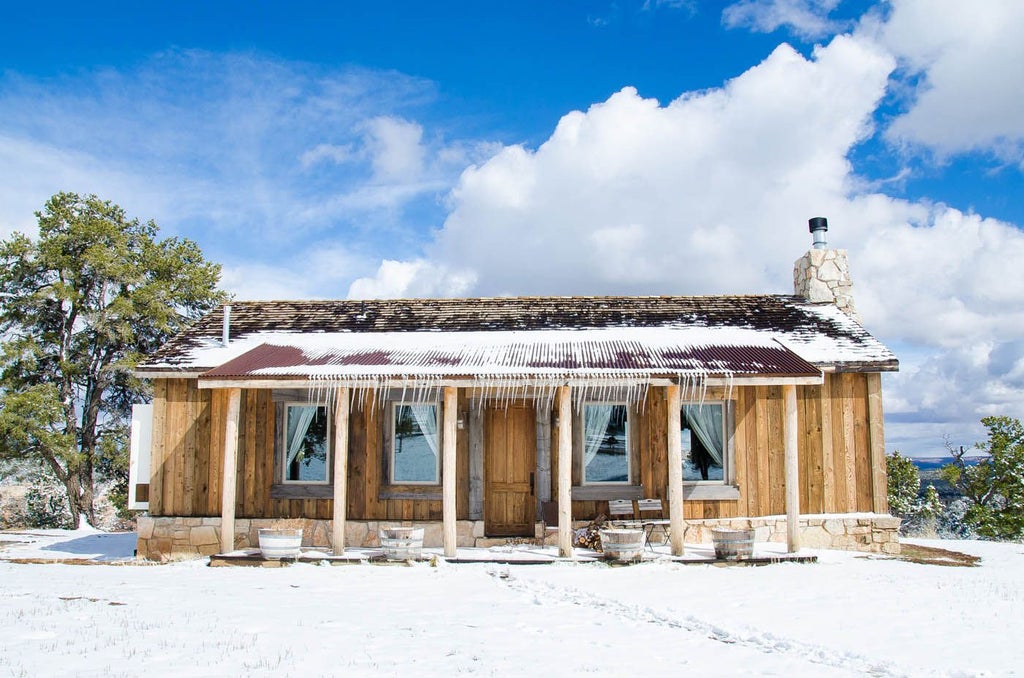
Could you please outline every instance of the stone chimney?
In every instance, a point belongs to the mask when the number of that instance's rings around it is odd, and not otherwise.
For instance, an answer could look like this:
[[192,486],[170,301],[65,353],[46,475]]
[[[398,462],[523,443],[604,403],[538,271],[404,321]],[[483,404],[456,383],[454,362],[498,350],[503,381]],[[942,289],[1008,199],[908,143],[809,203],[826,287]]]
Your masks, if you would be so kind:
[[828,229],[827,219],[820,217],[809,219],[809,227],[813,240],[813,247],[794,264],[794,294],[812,302],[823,302],[832,303],[860,323],[860,318],[855,309],[852,296],[852,287],[846,250],[829,249],[825,235]]

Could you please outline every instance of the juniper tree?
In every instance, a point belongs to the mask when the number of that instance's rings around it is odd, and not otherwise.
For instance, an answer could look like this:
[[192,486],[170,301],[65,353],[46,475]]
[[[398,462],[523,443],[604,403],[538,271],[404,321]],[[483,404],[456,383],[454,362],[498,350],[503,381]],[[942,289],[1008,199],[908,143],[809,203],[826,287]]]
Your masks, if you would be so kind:
[[65,488],[74,524],[82,517],[95,526],[94,473],[100,456],[124,449],[131,404],[147,398],[146,385],[133,377],[131,370],[137,362],[189,322],[219,303],[224,297],[217,289],[221,267],[206,260],[195,242],[178,238],[158,239],[157,224],[128,218],[121,207],[93,196],[58,193],[38,213],[38,239],[18,232],[0,243],[0,331],[3,339],[0,367],[0,456],[35,460],[48,467]]
[[888,485],[888,503],[890,512],[894,515],[906,518],[912,517],[916,510],[918,503],[918,496],[920,488],[920,477],[918,469],[910,458],[901,455],[899,451],[894,451],[894,453],[886,459],[886,466]]
[[988,456],[973,466],[965,462],[966,450],[962,448],[951,451],[955,461],[942,469],[942,476],[962,494],[967,504],[963,520],[981,536],[998,539],[1019,539],[1024,537],[1024,427],[1019,420],[1004,416],[983,418],[982,422],[988,430],[988,440],[974,446]]

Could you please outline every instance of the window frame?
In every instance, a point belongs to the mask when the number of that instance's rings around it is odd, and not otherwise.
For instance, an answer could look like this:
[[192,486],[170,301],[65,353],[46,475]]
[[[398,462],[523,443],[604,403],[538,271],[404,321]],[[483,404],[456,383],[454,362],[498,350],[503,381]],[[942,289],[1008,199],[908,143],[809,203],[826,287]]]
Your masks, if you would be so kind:
[[[328,486],[333,484],[334,451],[333,446],[333,418],[330,404],[325,402],[318,402],[291,400],[282,403],[282,424],[279,439],[281,454],[279,470],[279,482],[284,485],[291,486]],[[325,446],[326,444],[325,480],[288,480],[287,475],[287,441],[288,415],[290,407],[312,407],[323,408],[326,419]]]
[[[439,487],[442,482],[442,465],[441,460],[443,439],[442,421],[443,423],[442,404],[439,400],[421,401],[409,401],[397,399],[389,402],[388,438],[389,446],[387,453],[387,473],[384,485],[392,487]],[[433,406],[435,409],[437,445],[437,452],[435,456],[435,466],[434,479],[425,481],[395,480],[397,446],[396,441],[397,437],[396,416],[397,408],[403,406]]]
[[[602,401],[594,400],[583,401],[579,418],[581,431],[581,445],[579,450],[580,486],[585,487],[625,487],[637,485],[633,479],[633,431],[632,404],[625,400]],[[600,481],[587,479],[586,458],[586,415],[588,406],[620,406],[624,408],[626,418],[625,423],[626,481]]]
[[[699,406],[718,405],[722,407],[722,435],[723,447],[722,480],[684,480],[683,485],[687,487],[696,488],[736,487],[735,470],[735,449],[733,441],[734,426],[732,401],[724,399],[711,399],[700,401],[680,401],[680,418],[681,422],[680,435],[680,442],[682,442],[682,435],[686,421],[683,411],[684,406]],[[684,456],[682,462],[685,466],[689,462],[689,456]]]

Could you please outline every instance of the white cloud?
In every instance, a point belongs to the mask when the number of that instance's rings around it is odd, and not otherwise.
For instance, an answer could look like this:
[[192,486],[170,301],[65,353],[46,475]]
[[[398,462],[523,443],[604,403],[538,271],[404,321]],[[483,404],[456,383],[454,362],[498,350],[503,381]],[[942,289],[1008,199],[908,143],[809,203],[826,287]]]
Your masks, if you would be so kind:
[[854,175],[846,154],[872,131],[872,119],[896,62],[873,41],[842,35],[807,59],[783,45],[763,62],[719,89],[685,94],[665,107],[626,88],[585,112],[568,113],[540,148],[504,147],[487,161],[467,169],[449,198],[451,212],[424,259],[385,262],[376,275],[353,284],[349,296],[405,296],[449,294],[539,294],[789,292],[793,261],[810,246],[806,217],[829,216],[831,243],[850,251],[855,300],[869,329],[907,354],[906,372],[886,381],[895,419],[892,440],[913,453],[915,443],[941,450],[942,434],[962,435],[966,444],[978,430],[977,419],[989,413],[1024,410],[1024,357],[1016,338],[1024,335],[1024,280],[1015,270],[1024,257],[1024,234],[1015,226],[935,204],[910,202],[881,194]]
[[300,158],[300,162],[303,168],[309,168],[321,162],[329,162],[337,164],[342,164],[353,161],[359,157],[351,145],[319,144],[317,146],[302,153]]
[[1024,22],[1024,4],[1018,0],[986,0],[982,2],[964,2],[960,0],[892,0],[890,14],[883,24],[868,20],[861,30],[874,32],[885,46],[900,58],[905,76],[920,78],[913,86],[911,107],[894,121],[888,131],[890,139],[930,148],[940,156],[978,150],[989,152],[1004,160],[1024,165],[1024,70],[1024,43],[1019,35]]
[[222,267],[221,286],[238,300],[336,298],[342,297],[354,277],[371,274],[376,268],[376,260],[330,241],[306,243],[302,250],[295,253],[262,260],[227,258]]
[[[83,71],[50,82],[0,73],[0,224],[31,228],[31,214],[56,190],[92,192],[122,204],[133,214],[157,220],[165,229],[213,244],[208,251],[221,259],[240,256],[260,257],[269,248],[289,256],[323,233],[358,232],[364,244],[376,240],[380,255],[398,238],[419,242],[444,215],[437,195],[448,189],[464,165],[451,164],[476,146],[473,141],[446,140],[439,134],[425,134],[423,124],[410,116],[425,111],[434,96],[433,84],[400,74],[351,69],[327,71],[318,67],[248,54],[214,54],[197,51],[173,51],[159,54],[128,70]],[[424,224],[415,234],[405,226],[410,221]]]
[[[845,204],[849,170],[845,152],[870,131],[870,115],[882,93],[893,62],[868,43],[840,37],[809,61],[784,45],[759,65],[718,90],[688,94],[663,107],[627,88],[587,111],[565,115],[549,140],[534,152],[518,146],[507,147],[484,164],[467,169],[451,196],[452,210],[430,254],[449,269],[470,266],[478,273],[477,291],[485,293],[741,292],[782,287],[791,276],[788,265],[807,245],[803,219]],[[853,220],[845,236],[853,240],[861,227]]]
[[34,215],[52,195],[65,189],[83,194],[94,193],[101,196],[122,195],[128,197],[121,204],[131,214],[138,214],[137,209],[149,207],[162,202],[157,189],[143,178],[125,175],[111,169],[100,159],[89,154],[28,139],[12,137],[0,133],[0,237],[6,237],[16,230],[30,235],[35,233],[37,225]]
[[348,297],[356,299],[426,297],[463,297],[469,292],[475,281],[475,276],[471,273],[454,271],[422,259],[411,261],[383,260],[374,276],[361,278],[353,282],[349,290]]
[[830,13],[839,5],[841,0],[741,0],[725,8],[722,15],[723,24],[730,28],[748,28],[756,32],[769,33],[783,27],[790,29],[797,35],[806,38],[820,38],[837,32],[841,27],[840,23],[829,18]]
[[419,180],[424,170],[426,151],[422,144],[423,129],[419,124],[388,116],[380,116],[367,121],[364,125],[366,132],[365,138],[372,162],[374,177],[377,181],[396,182],[413,182]]

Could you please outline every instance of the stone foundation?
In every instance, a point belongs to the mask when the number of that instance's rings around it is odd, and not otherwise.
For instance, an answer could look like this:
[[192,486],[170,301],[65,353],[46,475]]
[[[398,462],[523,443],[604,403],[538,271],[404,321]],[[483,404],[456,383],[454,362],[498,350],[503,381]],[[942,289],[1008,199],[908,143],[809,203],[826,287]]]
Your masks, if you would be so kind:
[[[842,514],[834,515],[800,516],[801,545],[807,547],[898,554],[900,547],[898,539],[899,519],[883,514]],[[204,557],[220,552],[220,518],[147,517],[138,518],[138,557],[159,561]],[[235,519],[235,549],[258,548],[258,530],[262,528],[302,529],[304,547],[332,548],[332,521],[308,519]],[[688,520],[685,541],[689,543],[711,543],[711,528],[755,529],[757,541],[786,542],[786,519],[784,515],[755,518]],[[442,523],[438,522],[384,521],[346,521],[346,546],[379,548],[379,532],[382,527],[422,525],[425,529],[424,547],[441,547],[443,543]],[[484,522],[459,520],[457,524],[457,546],[484,548],[509,543],[516,539],[484,537]],[[557,544],[557,533],[551,532],[546,537],[546,544]],[[544,539],[543,525],[537,524],[535,539]],[[576,527],[587,525],[587,521],[576,521]]]
[[[877,553],[900,554],[899,531],[901,519],[885,514],[865,514],[802,515],[799,520],[801,548],[846,550]],[[711,528],[744,529],[754,529],[756,542],[787,543],[787,521],[785,516],[767,516],[769,517],[696,520],[688,520],[685,541],[689,543],[712,543]]]

